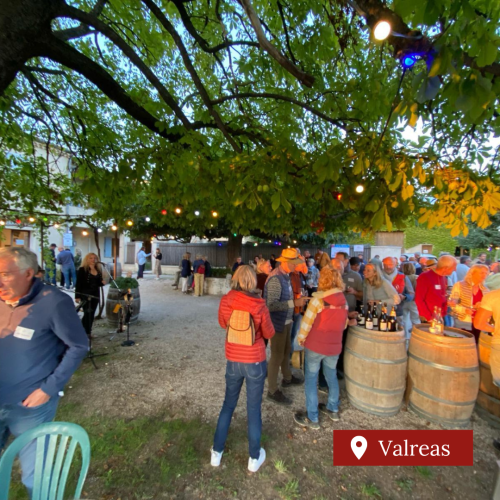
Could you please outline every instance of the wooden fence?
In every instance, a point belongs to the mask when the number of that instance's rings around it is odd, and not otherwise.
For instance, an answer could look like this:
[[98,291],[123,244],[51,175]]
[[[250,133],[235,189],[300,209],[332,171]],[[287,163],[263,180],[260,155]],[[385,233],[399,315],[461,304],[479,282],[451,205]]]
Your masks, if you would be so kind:
[[[217,242],[186,244],[159,242],[156,247],[160,249],[162,256],[162,265],[178,265],[182,259],[183,255],[187,252],[191,252],[191,261],[195,260],[198,254],[206,256],[212,267],[226,267],[227,263],[227,242]],[[247,263],[252,260],[256,256],[262,254],[263,258],[269,259],[273,253],[278,258],[283,249],[287,247],[283,242],[281,246],[267,243],[260,244],[256,247],[249,243],[242,246],[241,255],[243,262]],[[131,264],[135,263],[135,243],[127,243],[126,264]],[[314,256],[319,247],[306,246],[301,246],[300,249],[303,254],[307,249]],[[364,251],[364,258],[366,263],[370,258],[370,246],[366,245]],[[351,244],[350,252],[350,256],[355,256],[359,252],[354,252],[354,248]],[[330,255],[330,248],[324,248],[322,249]]]

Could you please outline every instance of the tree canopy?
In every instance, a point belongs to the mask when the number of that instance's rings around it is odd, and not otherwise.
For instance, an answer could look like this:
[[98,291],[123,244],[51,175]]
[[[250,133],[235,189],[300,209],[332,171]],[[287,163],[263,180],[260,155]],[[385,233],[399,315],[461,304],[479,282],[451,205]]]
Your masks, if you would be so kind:
[[[455,235],[467,233],[468,221],[485,228],[500,208],[500,157],[498,153],[500,76],[500,4],[483,0],[341,0],[205,0],[201,1],[177,0],[0,0],[0,174],[12,178],[8,188],[0,189],[0,207],[27,208],[25,198],[9,199],[9,192],[28,188],[24,169],[32,160],[33,141],[38,139],[73,153],[76,166],[74,192],[97,210],[96,218],[124,221],[129,217],[150,216],[153,223],[201,236],[217,224],[238,233],[294,234],[352,229],[367,231],[401,226],[415,212],[430,227],[444,223]],[[380,19],[390,20],[393,32],[385,42],[375,42],[371,30]],[[29,203],[55,203],[55,198],[34,181]],[[419,129],[418,139],[410,141],[404,132],[408,126]],[[409,55],[418,61],[406,70],[401,63]],[[8,150],[25,153],[13,159]]]

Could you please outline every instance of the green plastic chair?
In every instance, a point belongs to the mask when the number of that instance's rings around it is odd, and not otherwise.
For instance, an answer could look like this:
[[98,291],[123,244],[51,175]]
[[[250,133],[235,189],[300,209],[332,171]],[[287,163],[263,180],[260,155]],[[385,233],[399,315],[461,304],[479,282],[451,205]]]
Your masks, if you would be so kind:
[[77,445],[81,445],[82,465],[74,499],[79,500],[90,462],[90,442],[87,432],[81,427],[73,423],[61,422],[48,422],[40,425],[22,434],[13,441],[0,458],[0,500],[8,500],[10,482],[13,463],[15,458],[24,446],[37,439],[33,491],[32,500],[64,500],[64,494],[69,472]]

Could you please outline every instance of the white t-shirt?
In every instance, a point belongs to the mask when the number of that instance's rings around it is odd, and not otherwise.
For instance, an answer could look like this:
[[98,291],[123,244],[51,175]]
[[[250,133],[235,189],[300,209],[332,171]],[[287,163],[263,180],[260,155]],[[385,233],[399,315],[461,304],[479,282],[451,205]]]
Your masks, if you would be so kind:
[[481,303],[481,308],[492,313],[493,318],[495,322],[495,329],[493,333],[495,340],[500,341],[500,290],[495,290],[483,296]]

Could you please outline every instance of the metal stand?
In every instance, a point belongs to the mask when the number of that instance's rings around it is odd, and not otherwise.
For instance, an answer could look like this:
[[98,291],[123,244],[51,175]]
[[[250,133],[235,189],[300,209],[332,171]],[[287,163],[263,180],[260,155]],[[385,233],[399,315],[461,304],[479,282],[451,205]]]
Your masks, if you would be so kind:
[[[84,307],[86,307],[85,311],[89,317],[92,313],[92,308],[91,299],[95,298],[99,300],[99,298],[92,295],[79,292],[79,295],[86,298],[80,303],[76,309],[76,313]],[[89,345],[89,350],[87,355],[85,359],[90,359],[95,369],[99,369],[95,362],[94,358],[108,355],[108,353],[95,354],[92,349],[92,329],[93,323],[90,327],[90,332],[87,333],[88,337]]]
[[127,339],[121,343],[122,346],[131,346],[136,345],[134,341],[130,340],[130,321],[133,309],[131,304],[130,303],[129,295],[132,296],[130,295],[132,294],[127,294],[127,298],[125,301],[125,323],[126,325]]

